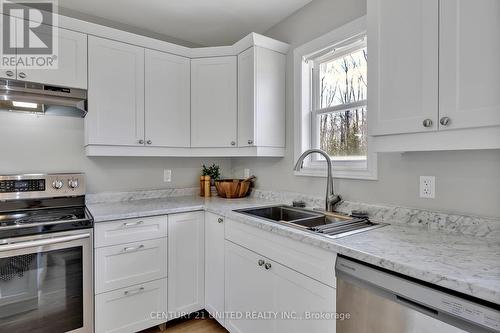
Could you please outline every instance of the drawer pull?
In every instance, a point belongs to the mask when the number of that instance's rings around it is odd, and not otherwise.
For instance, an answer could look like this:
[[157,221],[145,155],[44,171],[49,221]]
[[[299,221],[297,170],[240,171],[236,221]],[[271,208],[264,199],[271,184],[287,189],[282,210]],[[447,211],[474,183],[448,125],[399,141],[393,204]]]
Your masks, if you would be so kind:
[[138,221],[136,222],[127,222],[123,223],[124,228],[125,227],[128,227],[140,225],[144,223],[143,221]]
[[145,247],[143,246],[145,245],[140,245],[136,247],[125,247],[123,250],[123,252],[131,252],[139,250]]
[[146,289],[143,287],[141,287],[135,290],[130,290],[124,291],[124,295],[128,296],[137,294],[142,292]]

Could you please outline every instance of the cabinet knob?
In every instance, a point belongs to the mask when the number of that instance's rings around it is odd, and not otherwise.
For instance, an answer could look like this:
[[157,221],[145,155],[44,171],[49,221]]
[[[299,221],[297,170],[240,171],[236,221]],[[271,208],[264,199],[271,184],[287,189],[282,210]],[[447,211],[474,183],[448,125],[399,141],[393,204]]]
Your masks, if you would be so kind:
[[433,126],[433,121],[430,119],[426,119],[423,121],[423,125],[425,128],[429,128]]
[[223,218],[218,218],[218,223],[223,223]]
[[6,74],[8,77],[13,77],[14,76],[14,72],[10,70],[8,70],[7,69]]
[[259,266],[263,266],[265,264],[264,260],[260,259],[259,261],[258,259],[258,264]]
[[248,144],[251,145],[253,144],[253,140],[248,140]]
[[268,270],[272,267],[271,263],[265,263],[264,267],[265,267],[266,270]]
[[440,124],[443,126],[447,126],[451,123],[451,119],[448,117],[442,117],[440,120]]
[[153,144],[152,143],[152,141],[151,140],[147,140],[146,144],[147,143],[149,145]]
[[235,146],[236,144],[236,142],[235,141],[231,141],[230,145],[231,143],[231,146]]
[[144,144],[144,140],[141,139],[139,140],[138,141],[139,144]]
[[24,72],[20,72],[19,75],[19,77],[23,79],[27,77],[27,76]]

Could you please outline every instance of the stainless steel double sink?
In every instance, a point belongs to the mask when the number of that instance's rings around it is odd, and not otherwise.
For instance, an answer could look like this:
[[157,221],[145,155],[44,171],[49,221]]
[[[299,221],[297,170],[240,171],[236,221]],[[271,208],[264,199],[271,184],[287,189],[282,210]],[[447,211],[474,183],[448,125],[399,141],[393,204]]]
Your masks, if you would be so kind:
[[336,238],[371,229],[378,227],[383,225],[370,222],[367,218],[356,218],[349,216],[336,213],[318,211],[282,205],[259,207],[235,210],[237,212],[254,217],[260,218],[268,221],[282,224],[331,237]]

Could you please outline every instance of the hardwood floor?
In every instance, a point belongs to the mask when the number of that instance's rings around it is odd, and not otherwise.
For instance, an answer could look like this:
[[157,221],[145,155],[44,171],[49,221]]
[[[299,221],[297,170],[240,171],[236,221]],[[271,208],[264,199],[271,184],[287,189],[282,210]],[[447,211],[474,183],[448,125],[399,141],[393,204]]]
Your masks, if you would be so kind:
[[[171,323],[167,323],[166,330],[162,332],[170,333],[227,333],[228,331],[223,328],[215,319],[190,319],[179,321],[175,321]],[[139,333],[159,333],[163,331],[161,331],[159,327],[155,327],[147,330],[142,331]]]

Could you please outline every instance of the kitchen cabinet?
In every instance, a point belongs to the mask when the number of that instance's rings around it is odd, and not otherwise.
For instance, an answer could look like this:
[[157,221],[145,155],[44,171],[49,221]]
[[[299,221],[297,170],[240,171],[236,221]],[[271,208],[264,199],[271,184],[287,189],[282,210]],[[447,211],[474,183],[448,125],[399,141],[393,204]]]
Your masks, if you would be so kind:
[[190,147],[190,59],[185,57],[178,56],[153,50],[145,49],[145,138],[144,142],[149,146],[178,147]]
[[219,322],[224,326],[224,319],[219,316],[224,312],[225,307],[224,300],[224,241],[225,217],[207,212],[205,214],[205,309]]
[[168,216],[168,296],[168,308],[172,319],[200,310],[204,309],[205,305],[204,295],[205,297],[204,270],[205,272],[204,234],[204,212],[190,212],[188,213],[173,214]]
[[500,52],[500,39],[498,35],[500,28],[500,2],[496,0],[440,0],[440,42],[439,65],[440,80],[439,91],[440,96],[439,117],[439,129],[443,130],[500,125],[500,65],[498,59]]
[[237,56],[223,56],[221,57],[200,58],[191,60],[191,147],[236,147],[237,142]]
[[[277,318],[234,318],[230,317],[226,318],[226,327],[231,333],[262,332],[314,332],[318,333],[335,332],[335,318],[326,319],[306,320],[308,313],[313,314],[326,313],[334,316],[335,310],[335,289],[319,282],[256,253],[226,240],[225,247],[226,272],[225,279],[225,289],[226,311],[231,312],[255,313],[260,316],[276,312]],[[301,317],[305,320],[296,320]]]
[[88,113],[85,119],[85,124],[87,144],[95,144],[144,146],[144,49],[136,46],[93,36],[88,37],[89,68]]
[[380,135],[435,131],[438,126],[438,0],[369,0],[368,5],[368,47],[369,51],[368,64],[368,110],[369,124],[368,128],[370,135]]
[[[87,89],[87,35],[83,33],[73,31],[62,28],[52,27],[56,32],[57,40],[57,68],[51,69],[46,68],[40,69],[32,69],[20,67],[14,69],[2,70],[0,76],[4,78],[54,85],[74,88]],[[22,21],[17,18],[10,18],[15,20]]]
[[285,147],[285,74],[286,70],[285,65],[286,59],[284,54],[263,47],[253,46],[238,55],[238,147],[254,146]]

